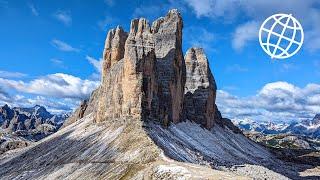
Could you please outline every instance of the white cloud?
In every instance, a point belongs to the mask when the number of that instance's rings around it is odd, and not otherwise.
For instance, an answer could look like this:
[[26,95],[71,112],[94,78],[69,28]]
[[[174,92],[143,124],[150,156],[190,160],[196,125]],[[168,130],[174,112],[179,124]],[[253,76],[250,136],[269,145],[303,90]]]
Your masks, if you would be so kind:
[[0,69],[0,78],[20,78],[25,77],[28,75],[23,73],[17,72],[2,71]]
[[0,86],[0,101],[9,101],[11,99],[9,94]]
[[[261,23],[264,19],[276,13],[286,13],[291,14],[298,19],[301,23],[305,31],[305,47],[312,52],[320,50],[320,40],[319,36],[320,32],[320,20],[319,22],[320,14],[318,8],[320,5],[320,1],[314,0],[303,1],[299,0],[270,0],[266,1],[258,0],[208,0],[199,1],[195,0],[185,0],[186,4],[193,10],[198,17],[204,17],[213,18],[215,21],[217,18],[221,18],[227,22],[233,22],[240,19],[248,19],[249,21],[253,21]],[[249,35],[249,37],[241,36],[245,38],[239,38],[239,41],[234,41],[235,48],[244,47],[247,42],[253,39]],[[241,28],[241,24],[237,29]],[[238,31],[236,29],[235,33]]]
[[239,51],[243,49],[244,47],[249,41],[255,40],[259,39],[258,38],[259,25],[261,24],[255,21],[251,21],[237,27],[233,35],[232,41],[232,45],[235,50]]
[[227,1],[223,0],[200,0],[202,1],[194,0],[185,0],[185,1],[189,7],[191,7],[197,16],[198,17],[211,17],[209,18],[226,17],[224,18],[229,19],[233,18],[236,14],[234,13],[238,10],[237,9],[238,4],[236,0],[231,0]]
[[34,4],[29,3],[28,6],[29,7],[31,11],[34,16],[39,16],[39,14],[37,10],[34,5]]
[[51,42],[53,46],[62,51],[71,52],[79,52],[80,50],[76,48],[75,48],[68,44],[60,40],[55,39],[54,38]]
[[57,11],[57,12],[53,14],[54,19],[55,18],[66,25],[69,26],[72,24],[72,18],[70,14],[70,12],[64,11]]
[[297,120],[310,119],[316,114],[320,112],[320,84],[308,84],[303,89],[287,82],[280,82],[269,83],[260,89],[256,95],[242,98],[232,95],[225,91],[219,90],[217,96],[217,103],[223,115],[235,120],[246,119],[252,119],[258,121],[284,121]]
[[9,98],[11,99],[2,99],[0,94],[0,104],[1,106],[5,104],[7,104],[12,107],[32,107],[36,105],[40,105],[45,107],[49,112],[54,113],[58,113],[56,114],[63,113],[73,111],[80,103],[80,101],[75,99],[62,98],[62,99],[51,98],[40,96],[28,97],[21,95],[16,95]]
[[94,66],[97,72],[101,73],[102,64],[103,60],[102,59],[98,60],[94,58],[87,55],[86,58],[89,62],[91,64]]
[[59,98],[65,98],[82,99],[88,97],[93,90],[99,85],[100,81],[83,80],[77,77],[71,75],[60,73],[55,73],[57,74],[52,74],[32,80],[28,82],[12,80],[0,78],[0,86],[6,89],[14,90],[22,93],[26,93],[44,96]]
[[206,16],[210,15],[213,8],[214,8],[214,3],[213,5],[214,1],[212,0],[204,0],[200,1],[194,0],[186,0],[186,1],[190,7],[191,6],[194,9],[195,13],[197,16],[197,17]]
[[[50,74],[46,76],[37,78],[30,81],[12,80],[13,79],[0,78],[0,105],[7,104],[13,107],[31,107],[38,104],[44,106],[51,112],[56,113],[60,113],[74,110],[80,104],[80,100],[88,98],[92,92],[94,90],[100,85],[100,81],[91,80],[87,79],[81,79],[77,77],[71,75],[60,73]],[[8,92],[9,92],[15,95],[10,95]]]

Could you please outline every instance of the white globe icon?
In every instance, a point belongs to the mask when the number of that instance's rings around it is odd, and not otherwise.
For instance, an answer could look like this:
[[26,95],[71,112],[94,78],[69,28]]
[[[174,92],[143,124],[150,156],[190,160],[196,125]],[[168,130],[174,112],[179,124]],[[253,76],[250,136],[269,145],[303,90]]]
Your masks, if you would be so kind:
[[279,59],[283,59],[288,58],[296,54],[300,49],[303,43],[304,39],[304,34],[303,29],[300,23],[290,14],[276,14],[267,18],[263,23],[260,28],[259,33],[259,41],[262,48],[271,58]]

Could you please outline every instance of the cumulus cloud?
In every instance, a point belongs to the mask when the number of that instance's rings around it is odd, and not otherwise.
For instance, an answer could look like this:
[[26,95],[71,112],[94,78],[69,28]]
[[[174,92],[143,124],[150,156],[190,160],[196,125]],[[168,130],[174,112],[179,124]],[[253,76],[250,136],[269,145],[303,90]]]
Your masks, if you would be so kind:
[[185,0],[185,1],[189,7],[190,6],[198,17],[208,17],[213,18],[222,17],[222,16],[229,19],[233,18],[236,14],[235,13],[237,9],[236,9],[239,4],[237,1],[233,0],[228,1],[222,0],[204,0],[200,1],[196,0]]
[[47,110],[52,113],[58,114],[72,111],[80,104],[79,100],[64,98],[66,99],[59,99],[44,97],[42,96],[26,97],[22,95],[16,95],[9,98],[11,99],[2,99],[0,94],[0,105],[3,106],[4,104],[8,104],[12,107],[32,107],[36,105],[40,105],[46,107]]
[[62,51],[71,52],[79,52],[80,50],[76,48],[73,47],[65,42],[62,41],[57,39],[53,39],[51,42],[52,45],[56,48]]
[[70,12],[66,11],[58,11],[54,13],[53,16],[56,19],[66,25],[69,26],[72,24],[72,18],[70,14]]
[[58,98],[65,98],[82,99],[87,98],[94,89],[99,85],[98,81],[83,80],[77,77],[71,75],[60,73],[55,73],[57,74],[52,74],[32,80],[28,82],[12,80],[8,79],[0,78],[0,86],[6,89],[14,90],[23,93],[28,93],[32,94]]
[[20,78],[25,77],[28,75],[23,73],[18,72],[14,72],[4,71],[0,70],[0,78]]
[[302,88],[296,86],[287,82],[278,81],[278,82],[268,83],[258,91],[256,95],[241,98],[233,95],[223,90],[219,90],[217,96],[217,103],[223,115],[235,120],[248,119],[259,121],[284,121],[299,120],[310,119],[316,114],[320,112],[320,84],[309,84]]
[[258,39],[259,25],[261,24],[255,21],[251,21],[237,27],[233,35],[232,41],[232,45],[235,50],[240,51],[241,51],[248,42],[253,40],[257,40]]
[[0,89],[0,101],[3,101],[1,100],[5,101],[9,101],[10,100],[10,96],[1,86]]

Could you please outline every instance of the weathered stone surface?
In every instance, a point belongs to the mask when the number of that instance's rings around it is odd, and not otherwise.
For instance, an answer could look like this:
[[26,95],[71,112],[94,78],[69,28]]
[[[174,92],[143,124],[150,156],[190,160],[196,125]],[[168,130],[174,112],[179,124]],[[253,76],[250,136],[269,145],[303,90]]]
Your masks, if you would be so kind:
[[157,72],[159,91],[158,89],[159,105],[159,110],[158,112],[160,120],[167,122],[167,121],[176,123],[180,121],[182,117],[183,101],[184,88],[185,80],[185,64],[183,56],[182,47],[182,34],[183,22],[180,13],[175,9],[169,11],[169,13],[164,18],[160,18],[153,23],[152,27],[152,31],[154,35],[155,46],[156,60],[157,58],[156,65]]
[[96,113],[98,105],[98,99],[100,96],[100,87],[97,88],[97,89],[92,92],[90,97],[87,99],[82,101],[80,105],[70,117],[65,120],[63,124],[60,128],[62,128],[67,126],[86,116],[91,113]]
[[106,74],[105,79],[105,81],[103,81],[99,90],[99,97],[97,100],[97,105],[96,122],[99,122],[109,120],[114,120],[124,114],[122,114],[123,97],[122,81],[123,77],[123,62],[124,60],[122,59],[112,66]]
[[242,134],[242,132],[238,127],[233,124],[231,120],[227,118],[223,118],[219,110],[218,109],[218,108],[215,104],[215,112],[214,121],[214,125],[219,125],[221,127],[226,128],[226,127],[232,131],[237,134]]
[[128,114],[132,116],[144,118],[150,114],[151,108],[151,103],[153,99],[157,92],[156,78],[155,69],[155,60],[154,41],[150,26],[146,19],[141,18],[139,19],[135,19],[131,22],[130,31],[128,38],[126,42],[126,48],[124,62],[124,83],[123,81],[124,106],[123,110],[125,114]]
[[[156,20],[151,27],[146,19],[142,18],[132,20],[129,33],[124,48],[124,58],[110,66],[108,70],[103,72],[103,78],[99,94],[100,94],[97,116],[96,118],[97,122],[128,116],[145,119],[149,118],[157,120],[166,124],[170,122],[178,122],[181,120],[185,77],[185,69],[182,51],[182,20],[180,14],[175,10],[170,10],[166,17]],[[108,64],[108,59],[105,55],[103,64]],[[106,48],[110,44],[107,37]]]
[[110,68],[106,75],[106,79],[102,83],[100,91],[100,96],[96,121],[99,122],[107,120],[113,120],[121,117],[132,116],[136,118],[142,118],[143,114],[148,114],[151,109],[151,102],[157,90],[155,83],[155,75],[156,77],[154,66],[155,62],[154,43],[152,36],[150,27],[146,19],[142,18],[132,20],[129,34],[125,46],[125,51],[124,58]]
[[[146,19],[142,18],[132,20],[129,33],[124,32],[119,26],[116,30],[109,31],[105,46],[101,87],[96,92],[96,100],[91,103],[96,103],[96,110],[95,122],[110,121],[116,121],[127,117],[136,119],[157,121],[166,126],[172,123],[177,123],[187,119],[198,123],[208,129],[212,128],[215,122],[215,113],[216,83],[210,70],[208,61],[202,49],[198,48],[191,48],[187,53],[184,59],[182,49],[182,33],[183,23],[180,14],[177,10],[172,10],[164,17],[162,17],[153,22],[151,27]],[[85,110],[84,114],[87,112],[95,112],[92,110]]]
[[210,69],[208,60],[204,53],[203,49],[199,48],[192,48],[187,51],[185,58],[186,68],[186,83],[185,87],[184,108],[184,119],[187,119],[196,122],[209,129],[213,127],[214,122],[215,108],[216,88],[217,89],[215,81]]
[[128,35],[127,34],[119,25],[116,29],[112,29],[108,32],[103,53],[103,57],[102,74],[102,81],[106,80],[105,79],[106,74],[109,68],[114,64],[120,60],[124,57],[124,50],[125,50],[124,46]]

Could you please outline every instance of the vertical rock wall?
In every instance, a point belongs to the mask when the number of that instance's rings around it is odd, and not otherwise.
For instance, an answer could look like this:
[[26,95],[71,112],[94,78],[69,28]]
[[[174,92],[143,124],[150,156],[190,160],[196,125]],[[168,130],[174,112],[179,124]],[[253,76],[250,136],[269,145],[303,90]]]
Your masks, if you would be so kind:
[[202,49],[196,48],[190,48],[184,59],[182,49],[182,33],[183,23],[180,14],[177,10],[172,10],[164,17],[162,17],[153,22],[151,27],[146,19],[142,18],[132,20],[129,33],[124,32],[120,26],[109,31],[106,41],[103,56],[102,82],[95,97],[98,103],[96,117],[96,122],[107,121],[113,121],[119,118],[133,118],[137,119],[157,121],[166,126],[170,123],[176,123],[187,119],[196,122],[209,129],[215,124],[215,113],[216,83],[210,70],[208,61]]
[[183,99],[185,79],[185,66],[183,57],[182,46],[182,34],[183,22],[179,12],[176,10],[171,10],[165,18],[160,18],[153,23],[152,27],[152,31],[154,35],[155,47],[155,51],[157,60],[156,64],[159,88],[158,94],[159,98],[159,118],[164,121],[168,121],[176,123],[181,120],[183,104]]
[[199,48],[190,48],[187,52],[185,57],[186,69],[186,82],[185,86],[184,109],[184,119],[187,119],[196,122],[209,129],[213,126],[214,122],[215,111],[216,85],[214,78],[210,70],[208,59],[204,53],[203,49]]
[[116,30],[110,30],[107,37],[103,58],[102,84],[100,90],[100,95],[97,116],[97,122],[115,118],[129,116],[146,119],[146,118],[156,120],[166,124],[170,122],[179,122],[182,117],[183,102],[185,78],[185,68],[182,50],[182,20],[178,10],[171,10],[166,16],[157,20],[150,26],[146,19],[142,18],[132,20],[129,34],[125,33],[119,26]]

